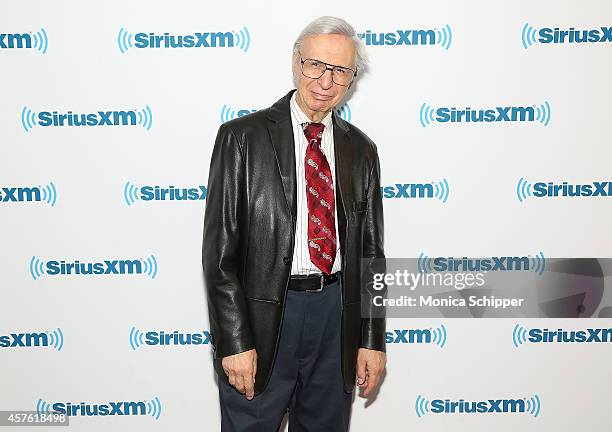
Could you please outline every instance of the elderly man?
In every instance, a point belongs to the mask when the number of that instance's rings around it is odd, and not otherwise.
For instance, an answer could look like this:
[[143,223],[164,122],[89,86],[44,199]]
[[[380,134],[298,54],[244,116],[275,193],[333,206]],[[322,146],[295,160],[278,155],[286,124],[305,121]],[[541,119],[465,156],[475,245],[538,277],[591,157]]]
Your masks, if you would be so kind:
[[385,367],[385,321],[368,314],[370,302],[362,287],[364,261],[383,258],[383,216],[377,147],[362,131],[338,117],[333,108],[338,106],[364,66],[364,46],[351,26],[340,18],[322,17],[309,24],[296,39],[293,52],[293,74],[296,88],[269,108],[225,123],[219,128],[210,165],[204,225],[203,261],[215,365],[219,378],[222,431],[276,432],[287,409],[290,431],[326,432],[347,431],[353,390],[356,380],[365,397],[375,389]]

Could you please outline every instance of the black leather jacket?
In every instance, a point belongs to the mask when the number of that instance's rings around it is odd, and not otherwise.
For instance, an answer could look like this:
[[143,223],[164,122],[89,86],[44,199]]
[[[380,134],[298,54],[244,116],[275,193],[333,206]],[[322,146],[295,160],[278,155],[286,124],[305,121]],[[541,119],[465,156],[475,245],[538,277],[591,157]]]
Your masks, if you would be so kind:
[[[204,225],[202,260],[207,294],[215,367],[220,379],[228,380],[220,365],[223,357],[256,348],[258,356],[255,390],[256,395],[265,389],[274,363],[282,320],[295,240],[296,196],[295,150],[289,103],[294,89],[269,108],[227,122],[219,128],[210,163]],[[359,347],[385,351],[385,318],[370,318],[360,308],[362,296],[360,285],[362,258],[384,258],[383,239],[383,212],[380,188],[380,170],[376,145],[362,132],[333,113],[336,174],[336,200],[342,269],[342,372],[346,391],[352,391],[355,383],[357,351]]]

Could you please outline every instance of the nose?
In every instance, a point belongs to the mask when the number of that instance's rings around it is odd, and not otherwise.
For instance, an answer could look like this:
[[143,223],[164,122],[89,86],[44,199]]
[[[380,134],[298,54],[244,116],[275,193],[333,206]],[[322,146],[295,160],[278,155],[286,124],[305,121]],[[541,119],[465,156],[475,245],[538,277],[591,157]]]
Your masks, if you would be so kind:
[[322,89],[326,90],[330,89],[333,85],[332,73],[332,69],[328,68],[318,80],[318,82]]

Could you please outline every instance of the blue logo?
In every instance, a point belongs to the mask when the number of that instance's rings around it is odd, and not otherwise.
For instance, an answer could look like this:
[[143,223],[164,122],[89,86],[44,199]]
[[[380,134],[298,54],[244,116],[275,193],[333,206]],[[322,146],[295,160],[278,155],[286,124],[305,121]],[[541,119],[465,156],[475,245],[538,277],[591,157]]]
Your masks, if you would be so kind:
[[197,32],[185,34],[156,33],[152,32],[147,33],[141,32],[133,34],[129,32],[122,27],[118,32],[117,41],[118,46],[121,53],[125,53],[131,48],[140,49],[193,48],[236,48],[246,53],[249,49],[251,42],[251,37],[247,27],[244,26],[237,31],[203,32]]
[[517,323],[514,327],[512,333],[512,341],[515,348],[528,343],[612,343],[612,328],[589,328],[582,330],[567,330],[560,328],[553,330],[546,328],[534,328],[528,329]]
[[55,206],[57,199],[57,190],[52,180],[48,185],[40,186],[6,187],[0,187],[0,203],[17,202],[40,202],[45,203],[53,207]]
[[57,351],[61,351],[64,343],[64,335],[60,327],[51,331],[39,332],[13,333],[6,335],[0,335],[0,348],[18,348],[41,347],[48,347]]
[[144,332],[133,326],[130,331],[129,338],[130,347],[134,350],[144,345],[151,346],[165,346],[188,345],[208,345],[211,341],[211,335],[209,331],[188,332],[187,333],[176,330],[172,331],[155,330]]
[[404,45],[408,46],[421,45],[438,45],[448,51],[452,43],[452,33],[451,28],[448,24],[443,26],[439,29],[435,28],[427,29],[412,29],[398,30],[391,32],[373,32],[370,29],[356,35],[361,38],[366,46],[397,46]]
[[140,126],[147,130],[151,129],[153,118],[151,108],[147,105],[144,109],[139,109],[120,111],[99,111],[92,113],[74,113],[70,111],[63,113],[56,111],[43,111],[36,113],[31,110],[27,107],[23,107],[20,118],[23,129],[28,132],[36,126],[45,127],[56,127],[127,126]]
[[575,29],[573,26],[566,30],[563,30],[558,27],[553,28],[547,27],[536,29],[526,22],[521,31],[521,40],[522,46],[526,49],[538,43],[543,44],[562,44],[585,43],[593,43],[612,42],[612,27],[603,26],[590,29]]
[[443,107],[433,108],[426,103],[422,104],[419,111],[419,121],[423,129],[433,123],[481,123],[504,122],[538,122],[547,127],[551,117],[551,110],[550,105],[547,101],[542,104],[530,106],[498,106],[494,108],[476,109],[469,107],[462,109],[454,107]]
[[391,185],[381,186],[381,195],[385,198],[434,198],[446,203],[450,191],[448,182],[444,177],[440,180],[427,183],[398,183]]
[[[224,104],[220,111],[220,122],[222,123],[259,111],[256,109],[248,108],[234,109],[230,106]],[[346,103],[335,109],[336,114],[345,121],[351,123],[351,109],[348,103]]]
[[420,254],[417,260],[417,267],[419,271],[423,273],[438,272],[477,272],[500,271],[533,271],[540,275],[543,274],[545,267],[545,258],[543,252],[541,251],[535,255],[519,256],[498,256],[487,258],[472,258],[436,257],[432,258],[423,253]]
[[158,266],[155,256],[151,255],[145,259],[113,259],[90,262],[56,260],[43,261],[33,255],[29,264],[30,274],[34,280],[40,279],[43,275],[52,276],[64,276],[68,275],[79,276],[102,275],[144,275],[153,279],[157,276]]
[[516,399],[490,399],[478,401],[467,401],[463,399],[456,400],[444,399],[434,399],[430,401],[419,394],[416,398],[415,403],[415,413],[419,419],[428,414],[475,414],[498,413],[514,413],[527,414],[537,418],[540,414],[541,404],[540,398],[537,394],[528,398],[525,397]]
[[385,337],[387,344],[434,344],[441,348],[445,346],[447,338],[447,333],[446,328],[442,323],[439,327],[432,329],[433,328],[413,329],[395,329],[391,331],[387,331]]
[[336,113],[339,117],[345,121],[350,123],[351,121],[352,114],[351,113],[351,109],[348,103],[346,103],[335,109]]
[[158,185],[147,185],[139,187],[127,181],[124,187],[123,194],[124,201],[129,207],[139,201],[192,201],[205,200],[207,192],[206,186],[202,185],[185,188],[178,188],[174,186],[165,187]]
[[51,403],[39,398],[36,403],[36,412],[39,414],[49,414],[53,413],[60,414],[64,414],[68,416],[81,416],[85,417],[94,416],[150,416],[158,420],[162,412],[162,406],[158,397],[155,397],[150,400],[128,401],[110,401],[106,403],[66,402],[55,402]]
[[571,184],[568,182],[557,183],[551,182],[541,182],[531,183],[522,177],[517,181],[516,192],[516,196],[521,203],[530,197],[539,198],[578,197],[608,197],[612,196],[612,181],[595,181],[583,184]]
[[235,118],[241,117],[243,116],[258,111],[255,109],[233,109],[229,106],[224,104],[220,112],[220,119],[221,123],[224,123]]
[[47,34],[43,27],[39,31],[23,33],[0,33],[0,49],[33,49],[38,51],[42,54],[46,54],[49,42]]

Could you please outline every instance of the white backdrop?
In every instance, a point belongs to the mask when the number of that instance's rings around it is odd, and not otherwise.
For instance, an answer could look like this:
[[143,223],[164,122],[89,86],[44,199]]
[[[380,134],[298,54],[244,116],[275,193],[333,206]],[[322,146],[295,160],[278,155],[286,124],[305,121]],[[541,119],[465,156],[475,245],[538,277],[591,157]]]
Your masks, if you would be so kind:
[[[421,198],[384,198],[387,257],[525,255],[543,251],[546,257],[611,257],[612,211],[610,196],[535,197],[535,183],[588,184],[611,181],[610,112],[611,41],[605,35],[612,23],[612,3],[605,1],[542,1],[332,2],[314,0],[300,4],[239,1],[230,2],[72,1],[6,1],[0,19],[0,59],[2,86],[0,109],[0,218],[2,225],[0,280],[2,311],[0,315],[0,410],[36,410],[59,404],[104,405],[119,401],[141,403],[145,410],[121,416],[73,416],[72,429],[82,431],[218,430],[218,395],[212,368],[200,257],[204,200],[145,199],[154,188],[191,188],[196,199],[205,183],[215,133],[222,120],[270,105],[292,88],[290,68],[292,43],[303,26],[321,14],[345,17],[359,32],[386,33],[432,31],[434,44],[367,46],[372,66],[341,113],[378,143],[383,185],[393,192],[396,184],[438,184],[444,195]],[[610,427],[611,343],[541,344],[512,345],[513,326],[574,330],[612,327],[611,318],[539,320],[478,319],[389,319],[388,330],[446,328],[447,343],[389,343],[388,370],[380,392],[370,401],[357,397],[353,406],[352,431],[395,430],[551,431]],[[537,395],[539,411],[474,414],[418,412],[416,400],[484,401],[502,399],[534,400]],[[532,108],[534,121],[442,122],[441,117],[419,116],[428,107],[465,109]],[[166,33],[173,35],[228,32],[226,47],[138,48],[137,40]],[[92,114],[132,110],[136,124],[74,127],[44,124],[54,113]],[[553,29],[593,30],[601,42],[545,43]],[[112,274],[53,274],[61,262],[97,263]],[[200,334],[187,345],[146,343],[161,333]],[[136,260],[137,273],[113,274],[104,261]],[[45,333],[37,344],[30,334]]]

